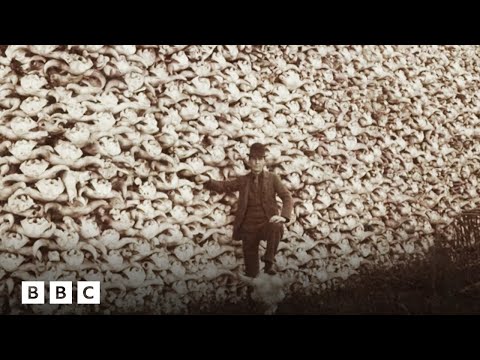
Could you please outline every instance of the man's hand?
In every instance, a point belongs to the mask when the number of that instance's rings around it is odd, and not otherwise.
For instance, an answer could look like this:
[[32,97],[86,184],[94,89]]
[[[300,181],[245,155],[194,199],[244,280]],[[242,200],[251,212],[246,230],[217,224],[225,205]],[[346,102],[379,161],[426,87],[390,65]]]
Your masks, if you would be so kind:
[[203,175],[198,175],[194,177],[196,184],[203,184],[209,181],[211,179],[207,176]]
[[286,219],[285,218],[281,216],[275,215],[270,218],[269,222],[274,223],[285,223],[286,221]]

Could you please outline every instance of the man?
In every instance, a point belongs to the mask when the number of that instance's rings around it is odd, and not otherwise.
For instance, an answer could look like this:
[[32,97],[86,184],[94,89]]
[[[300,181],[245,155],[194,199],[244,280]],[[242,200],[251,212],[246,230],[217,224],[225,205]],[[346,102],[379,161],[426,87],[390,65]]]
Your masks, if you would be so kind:
[[[242,240],[242,244],[246,271],[246,275],[255,278],[259,272],[259,244],[261,240],[266,240],[267,244],[265,255],[261,258],[265,262],[264,271],[271,275],[275,274],[273,267],[275,255],[280,241],[284,233],[283,224],[289,222],[293,205],[291,194],[281,181],[278,176],[265,170],[265,154],[266,150],[263,144],[255,143],[250,148],[248,164],[251,170],[249,174],[227,181],[220,181],[210,180],[204,183],[205,188],[218,192],[232,192],[239,191],[239,204],[234,223],[233,234],[233,240]],[[281,215],[278,215],[278,208],[276,198],[277,193],[282,201]]]

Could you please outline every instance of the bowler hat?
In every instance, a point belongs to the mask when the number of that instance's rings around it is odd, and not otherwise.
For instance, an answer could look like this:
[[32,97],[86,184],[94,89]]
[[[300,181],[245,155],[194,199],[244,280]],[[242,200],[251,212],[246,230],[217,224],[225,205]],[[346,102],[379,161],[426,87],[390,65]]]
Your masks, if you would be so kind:
[[258,158],[265,157],[266,149],[264,145],[260,143],[254,143],[250,148],[250,152],[249,156],[254,158]]

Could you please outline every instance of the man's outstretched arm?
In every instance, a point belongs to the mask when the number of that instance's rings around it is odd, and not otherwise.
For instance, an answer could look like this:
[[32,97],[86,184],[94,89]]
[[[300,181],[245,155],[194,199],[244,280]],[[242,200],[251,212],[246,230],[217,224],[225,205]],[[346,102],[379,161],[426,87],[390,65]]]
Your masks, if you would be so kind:
[[209,180],[204,179],[200,181],[198,179],[197,182],[203,183],[203,184],[206,189],[214,191],[218,193],[225,193],[238,191],[240,188],[240,181],[238,178],[233,180],[219,181],[208,179]]

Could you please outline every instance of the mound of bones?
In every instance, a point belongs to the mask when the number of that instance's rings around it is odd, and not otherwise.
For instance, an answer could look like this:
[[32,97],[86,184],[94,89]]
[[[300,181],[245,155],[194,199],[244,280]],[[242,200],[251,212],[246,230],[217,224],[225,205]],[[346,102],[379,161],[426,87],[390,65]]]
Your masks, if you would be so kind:
[[[207,309],[214,303],[245,301],[248,281],[239,276],[243,271],[241,243],[230,240],[237,194],[218,194],[206,191],[195,179],[198,175],[223,180],[246,174],[249,146],[256,141],[268,145],[268,169],[280,175],[294,197],[294,212],[276,258],[280,278],[273,283],[289,284],[276,293],[276,304],[290,293],[314,294],[338,285],[366,264],[389,266],[409,256],[421,256],[431,247],[436,229],[451,237],[450,222],[462,210],[476,208],[479,200],[477,173],[480,168],[479,121],[480,48],[476,46],[19,46],[0,46],[0,287],[12,313],[22,313],[20,281],[25,280],[102,280],[102,302],[95,311],[107,313],[117,312],[188,313],[192,305]],[[93,310],[72,305],[30,305],[33,312],[63,314]]]

